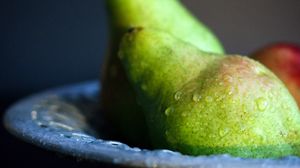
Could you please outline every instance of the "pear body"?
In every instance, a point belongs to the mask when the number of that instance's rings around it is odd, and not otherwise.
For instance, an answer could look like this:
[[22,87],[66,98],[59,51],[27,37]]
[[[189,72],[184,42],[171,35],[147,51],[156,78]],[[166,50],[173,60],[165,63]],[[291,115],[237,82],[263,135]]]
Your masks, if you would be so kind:
[[124,33],[131,27],[137,26],[150,27],[167,31],[181,39],[207,52],[223,53],[223,48],[219,41],[209,29],[188,12],[178,0],[106,0],[110,18],[112,34],[113,39],[110,48],[110,52],[104,63],[102,74],[102,79],[101,106],[106,113],[106,117],[115,129],[115,135],[121,135],[117,138],[130,144],[139,145],[147,144],[148,137],[147,136],[145,121],[141,108],[137,103],[136,97],[131,86],[128,81],[117,55],[120,40]]
[[148,128],[153,145],[157,148],[166,148],[176,150],[186,154],[196,155],[227,154],[247,158],[281,157],[291,155],[298,155],[300,140],[300,114],[296,103],[282,82],[271,72],[258,62],[245,57],[231,55],[227,56],[206,53],[199,50],[195,47],[167,33],[156,30],[138,28],[125,35],[120,48],[120,56],[128,77],[133,86],[145,114]]

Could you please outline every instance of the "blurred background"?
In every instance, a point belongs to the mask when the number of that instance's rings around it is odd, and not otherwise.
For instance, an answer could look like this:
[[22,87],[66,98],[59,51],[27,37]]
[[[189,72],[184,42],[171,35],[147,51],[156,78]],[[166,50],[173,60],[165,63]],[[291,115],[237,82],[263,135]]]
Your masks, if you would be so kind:
[[[78,0],[1,0],[0,5],[1,30],[0,37],[1,48],[0,53],[0,110],[1,118],[6,108],[17,100],[30,94],[52,87],[99,78],[101,64],[107,49],[108,29],[104,0],[90,0],[86,1]],[[182,0],[185,5],[199,18],[212,29],[223,43],[227,53],[249,54],[267,44],[280,41],[294,42],[300,44],[300,0],[254,0],[250,1],[242,0]],[[95,163],[88,163],[49,152],[18,140],[6,132],[1,124],[0,140],[1,164],[9,163],[11,167],[21,166],[42,167],[53,167],[59,165],[73,167],[100,167]],[[101,167],[109,167],[108,164]]]

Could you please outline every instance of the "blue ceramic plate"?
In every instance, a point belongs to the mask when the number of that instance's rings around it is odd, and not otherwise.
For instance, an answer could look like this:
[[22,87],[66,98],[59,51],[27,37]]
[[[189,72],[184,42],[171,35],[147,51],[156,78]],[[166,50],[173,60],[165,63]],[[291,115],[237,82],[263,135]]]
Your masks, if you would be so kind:
[[99,83],[94,81],[83,83],[59,88],[39,93],[20,101],[10,108],[6,113],[4,122],[7,129],[17,137],[46,149],[85,159],[135,167],[173,167],[222,168],[267,168],[265,167],[275,168],[288,167],[293,168],[300,167],[300,158],[296,157],[287,157],[279,159],[244,159],[232,157],[228,155],[202,156],[197,157],[184,155],[177,152],[166,150],[148,150],[126,145],[121,142],[114,141],[109,139],[109,131],[105,125],[99,109]]

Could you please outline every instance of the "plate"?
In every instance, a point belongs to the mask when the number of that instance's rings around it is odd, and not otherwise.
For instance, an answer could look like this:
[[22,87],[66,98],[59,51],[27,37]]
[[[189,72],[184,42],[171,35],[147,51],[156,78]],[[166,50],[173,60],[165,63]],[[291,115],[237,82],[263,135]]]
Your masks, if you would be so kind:
[[293,168],[300,167],[300,158],[292,156],[278,159],[245,159],[234,157],[227,155],[199,156],[198,157],[185,155],[178,152],[167,150],[149,150],[127,145],[109,138],[109,131],[110,126],[105,121],[100,110],[99,103],[100,84],[96,81],[90,81],[83,83],[75,84],[45,91],[31,96],[20,101],[7,110],[4,119],[4,123],[8,131],[14,135],[28,142],[39,146],[46,149],[88,160],[103,162],[132,167],[186,167],[209,168],[264,168],[269,167],[275,168],[288,167]]

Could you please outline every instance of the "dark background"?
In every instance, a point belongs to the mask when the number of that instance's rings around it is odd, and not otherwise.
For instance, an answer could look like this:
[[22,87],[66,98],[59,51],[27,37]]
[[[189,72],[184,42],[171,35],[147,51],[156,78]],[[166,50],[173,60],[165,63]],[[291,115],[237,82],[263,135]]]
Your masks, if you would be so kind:
[[[9,105],[24,96],[52,87],[94,79],[98,79],[102,60],[107,48],[108,28],[103,0],[1,0],[0,5],[0,44],[0,112],[1,116]],[[300,0],[254,0],[250,1],[242,0],[184,0],[183,2],[205,23],[214,31],[223,43],[228,53],[248,54],[269,43],[280,41],[286,41],[300,43]],[[63,166],[74,167],[102,167],[107,166],[77,160],[73,158],[58,155],[38,148],[32,145],[20,141],[7,133],[1,123],[0,132],[1,168],[4,163],[8,163],[12,167],[18,166],[45,167]]]

